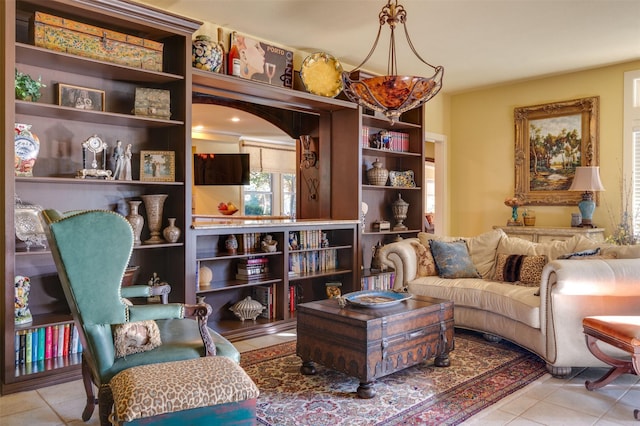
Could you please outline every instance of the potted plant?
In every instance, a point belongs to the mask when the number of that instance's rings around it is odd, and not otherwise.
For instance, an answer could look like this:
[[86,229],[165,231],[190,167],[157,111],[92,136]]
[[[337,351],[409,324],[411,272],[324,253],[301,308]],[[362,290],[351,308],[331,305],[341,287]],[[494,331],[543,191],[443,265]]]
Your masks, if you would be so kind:
[[40,89],[47,86],[41,82],[41,77],[39,77],[37,81],[27,74],[21,72],[16,69],[15,72],[15,93],[16,99],[36,102],[41,96]]

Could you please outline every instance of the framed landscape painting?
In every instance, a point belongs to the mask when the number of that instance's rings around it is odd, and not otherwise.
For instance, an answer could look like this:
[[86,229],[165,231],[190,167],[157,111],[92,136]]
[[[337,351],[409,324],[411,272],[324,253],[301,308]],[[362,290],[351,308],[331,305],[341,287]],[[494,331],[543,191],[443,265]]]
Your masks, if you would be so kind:
[[[553,205],[562,206],[577,205],[582,199],[581,191],[569,191],[577,166],[599,166],[598,140],[599,136],[599,97],[590,97],[575,100],[515,108],[514,112],[515,126],[515,197],[521,200],[521,205]],[[598,192],[594,196],[598,204]]]

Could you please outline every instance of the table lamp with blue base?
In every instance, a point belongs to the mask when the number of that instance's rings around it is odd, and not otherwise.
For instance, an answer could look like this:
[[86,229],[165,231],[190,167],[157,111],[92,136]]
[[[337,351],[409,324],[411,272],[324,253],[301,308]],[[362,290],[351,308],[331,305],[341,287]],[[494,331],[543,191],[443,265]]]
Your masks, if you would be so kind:
[[576,169],[573,181],[569,191],[583,191],[582,200],[578,205],[582,218],[582,222],[579,227],[595,228],[592,221],[593,214],[595,210],[596,204],[593,198],[594,191],[603,191],[604,189],[600,179],[598,166],[587,166],[583,167],[576,167]]

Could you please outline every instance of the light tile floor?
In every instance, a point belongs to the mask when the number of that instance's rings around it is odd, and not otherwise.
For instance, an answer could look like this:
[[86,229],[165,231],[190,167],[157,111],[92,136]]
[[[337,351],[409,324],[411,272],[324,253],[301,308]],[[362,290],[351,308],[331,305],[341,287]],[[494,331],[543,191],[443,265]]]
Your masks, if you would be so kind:
[[[464,425],[504,425],[517,426],[540,425],[595,425],[602,426],[625,425],[640,426],[640,422],[633,420],[633,410],[640,407],[640,379],[633,375],[624,375],[611,384],[597,391],[587,391],[584,385],[585,380],[598,378],[604,374],[606,368],[589,368],[574,372],[574,376],[568,379],[556,379],[547,374],[536,381],[502,400],[466,421]],[[97,408],[89,422],[85,423],[79,418],[86,402],[81,381],[72,382],[0,397],[0,426],[75,425],[99,425],[97,417]],[[242,352],[249,351],[295,339],[295,330],[233,343]]]

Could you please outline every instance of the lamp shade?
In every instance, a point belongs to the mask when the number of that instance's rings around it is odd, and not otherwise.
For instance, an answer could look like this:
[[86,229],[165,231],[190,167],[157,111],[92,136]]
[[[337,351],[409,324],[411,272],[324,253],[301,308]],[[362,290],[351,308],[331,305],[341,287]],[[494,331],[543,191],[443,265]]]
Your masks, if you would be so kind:
[[572,184],[568,191],[603,191],[605,190],[601,182],[599,172],[599,166],[586,166],[584,167],[576,167],[575,174]]

